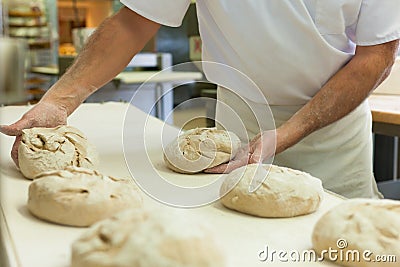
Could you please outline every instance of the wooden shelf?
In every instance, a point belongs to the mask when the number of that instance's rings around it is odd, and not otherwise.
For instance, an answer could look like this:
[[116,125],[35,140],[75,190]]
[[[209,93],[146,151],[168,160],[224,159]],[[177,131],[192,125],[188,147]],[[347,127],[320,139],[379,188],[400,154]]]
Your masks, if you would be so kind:
[[9,27],[22,28],[32,28],[45,27],[49,25],[47,23],[43,23],[41,24],[30,25],[16,24],[9,24]]
[[49,41],[36,41],[28,44],[30,49],[50,49],[51,47],[51,42]]
[[[6,31],[11,38],[17,38],[25,41],[29,59],[31,66],[55,64],[54,59],[56,47],[53,43],[53,34],[57,31],[56,27],[57,23],[57,18],[53,16],[46,16],[57,12],[57,6],[53,3],[58,1],[10,1],[10,4],[5,15],[8,15],[8,22],[3,26],[7,27]],[[40,87],[47,87],[50,82],[46,82],[39,79],[29,79],[24,86],[29,87],[35,86],[27,91],[28,95],[38,97],[44,93]]]
[[42,38],[42,35],[11,35],[10,33],[10,37],[15,38]]
[[39,96],[40,97],[46,93],[46,91],[44,89],[37,87],[33,88],[31,88],[26,90],[26,94],[29,96],[35,97]]
[[10,17],[40,17],[44,15],[43,12],[37,11],[26,12],[14,11],[9,11],[9,13],[8,13]]
[[27,79],[25,83],[26,83],[27,86],[30,86],[43,84],[49,82],[49,79],[46,79],[37,77],[33,77],[28,79]]

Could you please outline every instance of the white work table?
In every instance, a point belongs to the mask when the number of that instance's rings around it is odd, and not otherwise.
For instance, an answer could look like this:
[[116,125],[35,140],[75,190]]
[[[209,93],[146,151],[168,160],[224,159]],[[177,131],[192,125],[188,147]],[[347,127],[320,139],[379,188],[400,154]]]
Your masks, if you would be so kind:
[[[27,209],[26,205],[30,181],[25,179],[15,167],[9,155],[10,150],[13,142],[13,138],[0,135],[0,143],[1,207],[2,239],[6,246],[6,251],[12,267],[68,267],[70,262],[70,244],[83,233],[86,229],[58,225],[39,220],[31,215]],[[318,211],[309,215],[284,219],[269,219],[255,217],[228,210],[217,202],[198,208],[188,210],[187,212],[200,215],[203,220],[213,226],[222,247],[228,256],[229,267],[243,267],[288,265],[293,266],[337,266],[327,262],[292,262],[284,263],[277,260],[273,262],[260,262],[257,255],[267,245],[270,249],[281,250],[289,252],[294,250],[301,251],[311,249],[311,235],[314,225],[320,216],[332,207],[342,202],[342,198],[329,193],[325,193],[324,199]],[[119,103],[106,103],[104,104],[84,104],[71,115],[68,122],[71,126],[75,126],[85,133],[90,141],[96,145],[99,151],[101,163],[99,170],[106,174],[118,177],[131,177],[125,162],[122,143],[123,133],[123,122],[126,110],[129,104]],[[214,175],[201,174],[195,175],[186,175],[174,173],[166,168],[163,163],[160,135],[164,125],[165,134],[172,138],[177,134],[178,130],[165,124],[161,121],[153,117],[149,117],[138,109],[131,107],[129,123],[138,130],[130,136],[133,144],[139,145],[125,148],[125,152],[136,158],[138,163],[148,156],[158,172],[177,181],[182,180],[186,183],[203,179],[215,179]],[[0,124],[12,123],[21,116],[29,107],[23,106],[18,107],[0,107]],[[150,140],[149,151],[142,151],[140,144],[144,140],[139,140],[143,130],[141,124],[147,117],[146,139]],[[157,202],[143,193],[145,206],[157,206],[163,209],[174,209]],[[151,171],[135,174],[152,179],[150,175]]]
[[142,83],[148,81],[155,83],[172,82],[176,81],[199,80],[204,76],[199,72],[194,72],[172,71],[133,71],[129,72],[122,72],[114,78],[121,80],[121,82],[129,84],[130,83]]

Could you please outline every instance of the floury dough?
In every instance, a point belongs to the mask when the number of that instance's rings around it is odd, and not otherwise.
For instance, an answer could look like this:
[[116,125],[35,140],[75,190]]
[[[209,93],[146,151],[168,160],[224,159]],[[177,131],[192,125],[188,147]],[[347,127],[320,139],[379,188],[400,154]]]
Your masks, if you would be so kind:
[[[330,259],[343,266],[370,267],[398,267],[400,262],[400,201],[384,199],[353,199],[347,200],[336,206],[322,216],[316,224],[313,231],[312,240],[313,246],[317,253],[317,255],[321,255],[323,250],[337,250],[339,257],[336,261],[334,257]],[[325,258],[329,261],[329,254],[324,254]],[[376,256],[381,257],[380,259],[374,257]]]
[[164,160],[168,168],[176,172],[183,173],[196,173],[204,170],[227,162],[233,158],[236,154],[241,145],[241,141],[234,133],[223,130],[218,130],[215,128],[197,128],[186,131],[165,147],[164,152]]
[[[220,189],[221,201],[225,207],[244,213],[262,217],[291,217],[308,214],[317,210],[323,198],[323,189],[321,181],[307,173],[280,166],[270,165],[251,164],[237,169],[227,175]],[[254,188],[256,191],[252,192]]]
[[157,267],[226,267],[226,256],[221,250],[210,227],[200,223],[181,210],[130,210],[124,211],[108,219],[95,224],[76,241],[72,245],[72,260],[71,267]]
[[33,179],[39,174],[46,171],[57,170],[61,170],[68,166],[74,166],[92,169],[96,169],[99,161],[99,157],[96,148],[90,144],[84,134],[76,128],[69,126],[61,126],[54,128],[33,128],[23,130],[21,143],[18,150],[19,166],[22,173],[27,179]]
[[133,181],[126,179],[119,179],[103,175],[93,170],[70,166],[64,170],[52,171],[43,173],[29,185],[28,209],[32,214],[41,219],[60,224],[75,226],[89,226],[98,221],[107,218],[115,213],[128,208],[140,208],[142,205],[142,198],[139,190],[133,183]]

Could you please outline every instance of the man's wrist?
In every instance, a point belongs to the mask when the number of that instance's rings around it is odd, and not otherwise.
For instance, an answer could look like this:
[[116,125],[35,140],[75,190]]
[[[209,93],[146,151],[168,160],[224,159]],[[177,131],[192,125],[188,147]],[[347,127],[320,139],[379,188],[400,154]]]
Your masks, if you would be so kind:
[[92,92],[89,86],[82,85],[78,85],[78,83],[72,83],[67,80],[62,78],[45,94],[41,100],[41,102],[56,105],[61,109],[65,110],[68,117]]

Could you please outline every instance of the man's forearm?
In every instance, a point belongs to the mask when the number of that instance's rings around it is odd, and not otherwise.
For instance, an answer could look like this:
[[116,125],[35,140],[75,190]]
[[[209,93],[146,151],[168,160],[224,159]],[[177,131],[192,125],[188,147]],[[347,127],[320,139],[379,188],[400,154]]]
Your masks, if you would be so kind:
[[394,41],[389,43],[370,47],[358,47],[355,56],[323,86],[319,92],[301,109],[291,118],[287,122],[277,129],[277,141],[276,154],[295,144],[311,133],[340,119],[352,111],[366,99],[370,93],[374,89],[387,77],[394,62],[396,52],[398,45],[398,41]]
[[139,52],[158,29],[159,25],[140,16],[126,8],[122,8],[117,14],[103,22],[102,24],[89,39],[88,43],[73,64],[54,86],[48,91],[41,101],[48,101],[56,103],[66,109],[69,116],[90,94],[108,82],[124,69],[134,55]]

